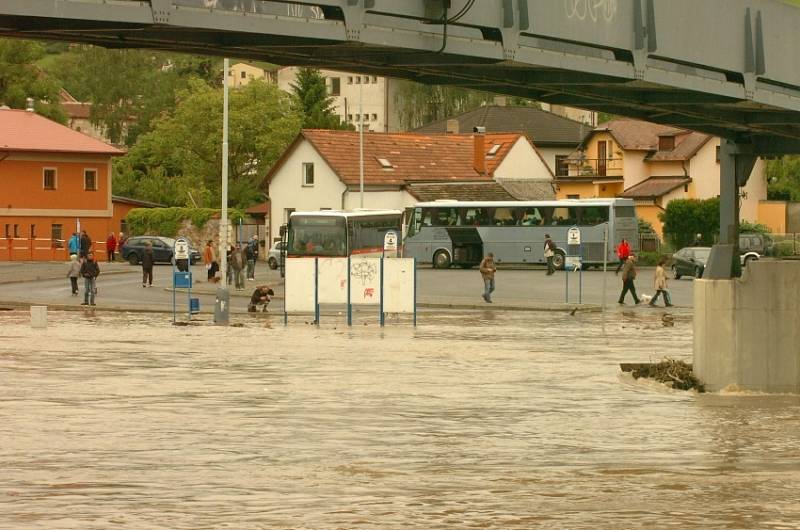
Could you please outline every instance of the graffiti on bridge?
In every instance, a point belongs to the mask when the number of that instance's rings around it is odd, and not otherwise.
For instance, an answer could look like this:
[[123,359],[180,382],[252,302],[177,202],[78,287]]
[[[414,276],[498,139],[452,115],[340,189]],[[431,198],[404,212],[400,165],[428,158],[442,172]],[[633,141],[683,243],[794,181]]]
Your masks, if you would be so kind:
[[565,4],[567,18],[572,19],[576,19],[582,21],[589,20],[595,23],[602,20],[610,23],[615,19],[618,9],[618,0],[564,0]]

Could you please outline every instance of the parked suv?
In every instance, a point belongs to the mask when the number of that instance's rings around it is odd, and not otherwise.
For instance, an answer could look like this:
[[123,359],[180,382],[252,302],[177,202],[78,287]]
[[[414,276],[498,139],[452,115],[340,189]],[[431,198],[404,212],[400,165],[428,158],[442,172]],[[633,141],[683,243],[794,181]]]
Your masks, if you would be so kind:
[[[171,263],[173,254],[173,250],[175,243],[175,239],[161,236],[138,236],[127,239],[122,247],[121,254],[122,258],[127,261],[132,265],[137,265],[141,262],[147,243],[152,244],[155,262]],[[190,263],[194,264],[200,261],[201,257],[200,253],[196,250],[190,248]]]

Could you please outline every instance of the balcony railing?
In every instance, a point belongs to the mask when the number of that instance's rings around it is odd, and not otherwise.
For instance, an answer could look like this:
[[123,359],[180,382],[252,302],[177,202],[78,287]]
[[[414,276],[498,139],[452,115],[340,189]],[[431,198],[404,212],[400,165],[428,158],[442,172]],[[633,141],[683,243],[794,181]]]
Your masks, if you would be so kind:
[[623,160],[620,158],[592,159],[572,159],[568,160],[569,176],[621,176],[623,173]]

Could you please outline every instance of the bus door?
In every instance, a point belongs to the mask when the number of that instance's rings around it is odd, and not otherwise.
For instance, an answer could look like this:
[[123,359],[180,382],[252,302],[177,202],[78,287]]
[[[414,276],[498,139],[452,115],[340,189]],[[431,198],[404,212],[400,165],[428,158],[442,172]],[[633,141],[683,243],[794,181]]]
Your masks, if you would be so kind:
[[483,242],[477,228],[473,227],[464,226],[460,227],[447,227],[446,230],[451,242],[453,253],[452,261],[454,265],[469,267],[477,265],[481,262],[483,255]]

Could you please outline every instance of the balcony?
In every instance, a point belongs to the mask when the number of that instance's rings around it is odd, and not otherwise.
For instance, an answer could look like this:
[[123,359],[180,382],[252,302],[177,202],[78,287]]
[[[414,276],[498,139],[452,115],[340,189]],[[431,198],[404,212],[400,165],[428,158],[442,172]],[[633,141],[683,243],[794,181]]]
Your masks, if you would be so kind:
[[623,174],[623,158],[598,158],[594,159],[584,158],[575,158],[566,161],[569,169],[568,176],[572,177],[583,176],[591,177],[600,176],[616,176],[621,177]]

